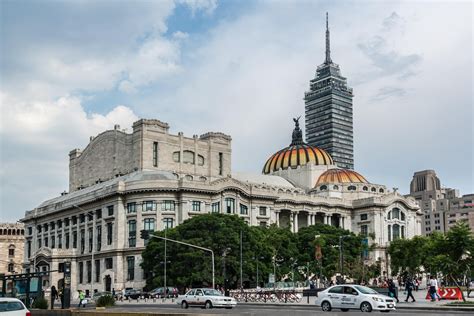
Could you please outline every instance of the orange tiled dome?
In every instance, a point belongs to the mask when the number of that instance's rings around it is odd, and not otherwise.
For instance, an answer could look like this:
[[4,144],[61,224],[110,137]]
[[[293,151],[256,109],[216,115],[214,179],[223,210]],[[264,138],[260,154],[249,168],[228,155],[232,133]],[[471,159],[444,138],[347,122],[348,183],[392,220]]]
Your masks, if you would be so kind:
[[321,174],[316,183],[318,185],[324,183],[369,183],[363,176],[355,171],[343,169],[335,168],[334,169],[330,169]]
[[272,155],[266,162],[262,171],[265,175],[281,169],[284,170],[290,168],[295,168],[299,166],[303,166],[308,164],[321,165],[333,165],[334,162],[331,156],[324,150],[316,147],[311,146],[303,142],[301,129],[299,128],[298,119],[294,119],[295,123],[295,128],[292,137],[292,143],[287,147]]

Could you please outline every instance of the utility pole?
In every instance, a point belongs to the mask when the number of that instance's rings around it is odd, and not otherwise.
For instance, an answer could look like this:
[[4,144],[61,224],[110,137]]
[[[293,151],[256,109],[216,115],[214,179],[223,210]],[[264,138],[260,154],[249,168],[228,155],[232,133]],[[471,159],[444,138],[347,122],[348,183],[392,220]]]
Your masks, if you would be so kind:
[[165,224],[165,232],[164,249],[164,294],[165,300],[167,297],[167,286],[166,282],[167,276],[167,240],[166,236],[167,232],[167,224]]
[[243,288],[242,284],[243,282],[243,266],[242,249],[242,230],[240,230],[240,287],[241,291]]

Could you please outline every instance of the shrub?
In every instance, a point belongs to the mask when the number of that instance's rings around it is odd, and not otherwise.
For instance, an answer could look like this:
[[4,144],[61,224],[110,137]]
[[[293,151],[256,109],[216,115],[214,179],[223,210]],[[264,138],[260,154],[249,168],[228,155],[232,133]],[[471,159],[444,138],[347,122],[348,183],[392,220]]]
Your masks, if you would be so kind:
[[112,296],[108,295],[104,295],[106,296],[100,296],[96,303],[97,308],[98,307],[102,307],[111,306],[115,305],[115,300]]
[[40,297],[36,298],[31,306],[32,308],[37,309],[48,309],[48,301],[43,297]]

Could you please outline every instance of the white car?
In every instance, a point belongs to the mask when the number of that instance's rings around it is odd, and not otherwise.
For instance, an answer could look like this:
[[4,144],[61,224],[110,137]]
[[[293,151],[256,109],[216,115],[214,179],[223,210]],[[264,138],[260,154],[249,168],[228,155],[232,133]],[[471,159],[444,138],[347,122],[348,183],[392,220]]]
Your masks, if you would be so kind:
[[233,297],[224,296],[220,291],[209,288],[198,288],[189,290],[186,294],[178,296],[177,300],[177,304],[186,309],[191,306],[195,306],[204,308],[208,309],[216,307],[223,307],[229,309],[233,308],[237,305],[237,301]]
[[3,316],[31,316],[30,312],[20,300],[15,298],[0,298],[0,315]]
[[359,309],[363,312],[370,312],[373,310],[378,310],[384,312],[388,312],[397,308],[393,298],[383,295],[368,287],[357,285],[335,285],[323,291],[319,292],[315,303],[317,306],[321,306],[323,311],[330,311],[334,308],[339,308],[343,311],[347,311],[350,309]]

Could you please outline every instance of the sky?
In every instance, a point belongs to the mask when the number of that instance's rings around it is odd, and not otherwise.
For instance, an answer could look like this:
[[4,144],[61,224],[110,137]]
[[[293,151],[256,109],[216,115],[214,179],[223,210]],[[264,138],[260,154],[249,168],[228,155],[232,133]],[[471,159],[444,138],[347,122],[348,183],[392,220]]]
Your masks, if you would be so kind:
[[75,148],[84,148],[91,137],[118,124],[129,133],[133,122],[141,118],[155,118],[170,124],[170,132],[176,134],[181,131],[187,136],[218,130],[232,136],[232,171],[260,173],[267,158],[290,143],[294,117],[304,116],[304,92],[309,90],[309,82],[315,75],[316,67],[324,61],[325,13],[329,12],[332,60],[340,65],[341,71],[353,89],[355,169],[371,182],[397,188],[406,195],[414,171],[434,169],[444,187],[458,188],[461,194],[474,193],[473,120],[473,5],[471,1],[247,1],[187,0],[133,1],[123,0],[98,1],[2,0],[0,7],[0,221],[14,222],[43,201],[55,197],[68,188],[68,153]]

